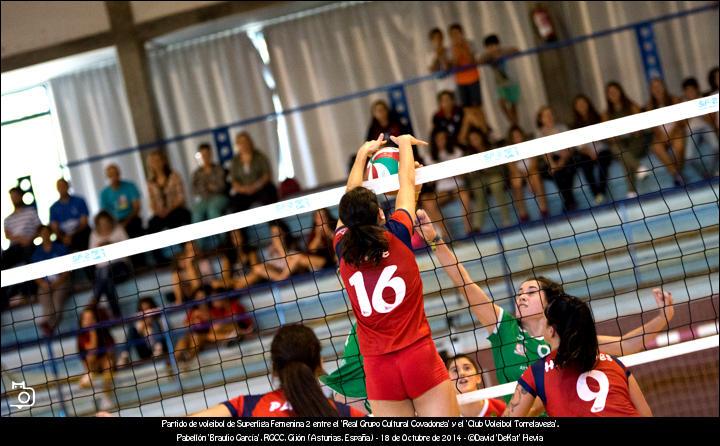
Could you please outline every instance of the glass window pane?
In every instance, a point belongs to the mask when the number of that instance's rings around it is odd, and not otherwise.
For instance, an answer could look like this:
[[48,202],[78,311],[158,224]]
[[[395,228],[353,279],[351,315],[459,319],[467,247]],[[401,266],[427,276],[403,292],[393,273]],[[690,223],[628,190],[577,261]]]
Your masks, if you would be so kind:
[[6,122],[41,113],[46,112],[50,110],[50,103],[45,86],[39,86],[15,93],[8,94],[1,97],[1,118],[2,122]]

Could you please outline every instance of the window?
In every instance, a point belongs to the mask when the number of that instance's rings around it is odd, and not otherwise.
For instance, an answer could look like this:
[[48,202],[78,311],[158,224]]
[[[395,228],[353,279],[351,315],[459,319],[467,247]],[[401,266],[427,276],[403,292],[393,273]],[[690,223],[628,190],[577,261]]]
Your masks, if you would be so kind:
[[[51,112],[51,99],[45,86],[38,86],[25,90],[8,94],[2,96],[1,153],[0,163],[2,187],[0,200],[3,225],[5,219],[14,209],[7,190],[18,185],[18,179],[29,175],[40,219],[45,224],[49,223],[49,207],[57,200],[56,181],[64,175],[63,166],[65,162],[64,148],[58,125]],[[6,250],[10,243],[5,239],[3,226],[2,235],[2,248]]]

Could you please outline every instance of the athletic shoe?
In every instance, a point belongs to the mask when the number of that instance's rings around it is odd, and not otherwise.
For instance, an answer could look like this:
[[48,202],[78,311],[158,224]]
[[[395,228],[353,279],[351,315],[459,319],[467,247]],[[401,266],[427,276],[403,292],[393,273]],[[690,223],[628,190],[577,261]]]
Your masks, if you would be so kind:
[[650,172],[651,169],[643,165],[642,165],[640,166],[639,166],[636,172],[636,179],[637,181],[641,181],[644,179],[649,176]]
[[626,198],[629,199],[637,198],[638,194],[636,193],[638,192],[631,191],[627,192]]

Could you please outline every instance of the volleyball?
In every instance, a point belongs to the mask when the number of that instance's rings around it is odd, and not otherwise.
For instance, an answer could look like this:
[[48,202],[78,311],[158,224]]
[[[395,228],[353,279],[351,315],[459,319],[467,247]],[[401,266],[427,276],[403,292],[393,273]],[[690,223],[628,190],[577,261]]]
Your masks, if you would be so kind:
[[399,149],[397,148],[388,147],[379,150],[372,156],[367,165],[367,179],[370,180],[397,174],[399,169]]

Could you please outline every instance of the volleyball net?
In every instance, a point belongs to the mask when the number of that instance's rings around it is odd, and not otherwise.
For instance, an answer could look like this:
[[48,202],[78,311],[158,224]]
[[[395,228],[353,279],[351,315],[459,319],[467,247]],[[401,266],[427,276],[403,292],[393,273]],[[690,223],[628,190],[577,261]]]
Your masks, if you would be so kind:
[[[426,209],[460,264],[497,305],[514,315],[516,291],[523,280],[543,275],[562,284],[567,293],[585,299],[592,308],[599,334],[639,341],[644,352],[626,356],[656,415],[718,415],[718,139],[716,130],[697,121],[719,109],[716,95],[536,139],[522,135],[493,149],[433,164],[429,154],[421,152],[425,166],[417,170],[417,183],[423,185],[417,207]],[[34,301],[2,313],[2,416],[84,416],[106,409],[124,416],[182,416],[242,394],[259,394],[274,388],[268,356],[273,333],[283,324],[302,323],[314,329],[321,342],[324,369],[331,373],[352,359],[345,350],[355,319],[337,272],[331,243],[338,203],[345,190],[342,186],[215,219],[2,271],[3,295],[10,295],[36,286]],[[487,337],[494,328],[481,326],[457,285],[452,283],[430,247],[417,235],[413,243],[423,282],[425,309],[437,348],[444,356],[474,355],[480,366],[485,389],[459,396],[461,404],[512,393],[512,382],[497,386],[499,368]],[[643,325],[668,313],[653,298],[654,287],[673,292],[673,318],[651,333]],[[396,175],[366,182],[389,210],[398,182]],[[345,395],[363,404],[360,395]],[[671,163],[661,161],[663,149]],[[48,319],[56,329],[47,331]]]

